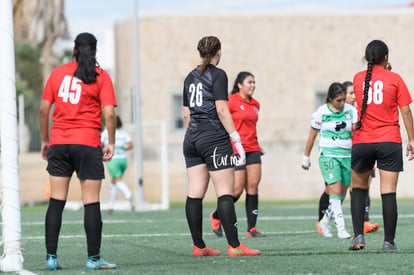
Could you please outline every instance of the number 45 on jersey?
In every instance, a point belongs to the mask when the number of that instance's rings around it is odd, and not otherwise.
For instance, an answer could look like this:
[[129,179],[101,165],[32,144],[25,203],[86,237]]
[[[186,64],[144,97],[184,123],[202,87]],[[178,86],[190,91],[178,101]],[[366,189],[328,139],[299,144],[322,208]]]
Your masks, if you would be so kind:
[[82,88],[80,84],[82,81],[74,76],[66,75],[63,80],[60,87],[58,92],[58,96],[61,97],[63,102],[68,102],[68,101],[72,104],[76,104],[79,102]]

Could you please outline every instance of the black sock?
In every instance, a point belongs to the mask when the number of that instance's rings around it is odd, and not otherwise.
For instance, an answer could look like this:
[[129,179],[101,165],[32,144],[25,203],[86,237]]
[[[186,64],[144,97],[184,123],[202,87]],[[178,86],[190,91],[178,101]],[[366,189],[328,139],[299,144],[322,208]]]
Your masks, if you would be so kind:
[[100,202],[97,202],[84,205],[84,227],[86,235],[87,243],[88,257],[94,257],[95,260],[98,260],[100,256],[99,256],[101,244],[102,234],[102,227],[103,227],[100,208]]
[[328,209],[329,205],[329,196],[325,191],[321,196],[319,202],[319,213],[318,211],[319,217],[319,221],[323,218],[325,211]]
[[187,197],[186,204],[185,208],[187,221],[191,234],[194,245],[202,249],[206,247],[206,246],[202,238],[202,217],[203,213],[202,198],[193,198]]
[[49,200],[49,205],[46,213],[45,220],[45,239],[47,254],[56,254],[57,250],[58,242],[59,235],[62,222],[62,214],[66,201],[59,200],[51,198]]
[[393,244],[394,244],[394,241],[397,223],[398,215],[397,207],[396,194],[394,191],[393,193],[381,194],[382,202],[383,219],[384,227],[384,241],[387,241]]
[[247,230],[248,232],[251,228],[256,227],[257,218],[258,214],[258,195],[252,195],[246,194],[246,202],[245,207],[246,211],[247,221],[248,226]]
[[[212,215],[214,219],[220,219],[218,213],[217,208],[213,213],[213,215]],[[233,195],[233,199],[234,203],[238,201],[239,197],[234,197]]]
[[369,221],[369,217],[370,201],[369,190],[368,188],[365,198],[365,210],[364,221]]
[[367,192],[367,190],[358,188],[353,188],[351,195],[351,210],[353,227],[354,231],[354,236],[356,237],[358,235],[363,234],[364,217],[365,207],[365,196]]
[[228,243],[234,248],[238,247],[240,244],[238,237],[237,220],[234,205],[234,201],[232,196],[228,195],[224,195],[218,198],[218,211],[219,215]]

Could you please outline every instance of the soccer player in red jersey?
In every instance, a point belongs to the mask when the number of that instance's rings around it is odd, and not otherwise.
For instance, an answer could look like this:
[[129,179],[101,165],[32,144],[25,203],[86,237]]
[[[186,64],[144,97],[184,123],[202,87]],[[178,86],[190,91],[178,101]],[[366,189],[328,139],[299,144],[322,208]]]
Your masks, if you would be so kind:
[[[258,187],[261,177],[261,156],[264,152],[258,143],[256,125],[259,115],[260,103],[252,97],[256,87],[254,75],[250,72],[242,71],[236,77],[231,94],[229,97],[229,107],[236,129],[240,135],[242,144],[246,154],[246,163],[243,165],[236,165],[235,170],[235,188],[233,198],[235,202],[239,199],[244,190],[246,190],[245,206],[247,218],[247,237],[264,237],[265,235],[256,229],[256,224],[258,213]],[[219,217],[216,210],[210,216],[213,231],[220,237],[222,236]]]
[[[84,226],[86,234],[88,255],[86,269],[109,269],[116,268],[115,264],[109,263],[100,258],[100,251],[102,232],[102,223],[100,205],[100,190],[104,172],[103,161],[109,161],[114,154],[116,121],[115,108],[117,104],[111,79],[107,72],[97,66],[96,55],[96,38],[91,33],[80,33],[76,38],[73,52],[74,60],[70,63],[61,65],[53,70],[47,82],[43,92],[39,115],[42,157],[48,162],[47,169],[50,176],[51,193],[45,221],[45,233],[47,256],[47,269],[55,270],[60,268],[56,254],[60,229],[62,221],[62,214],[67,198],[70,181],[75,170],[80,181],[84,208]],[[100,138],[102,114],[102,106],[108,131],[109,143],[102,150]],[[53,104],[54,108],[52,117],[53,123],[49,133],[49,114]]]
[[384,236],[383,251],[398,249],[394,243],[397,221],[397,212],[396,189],[399,173],[403,168],[403,153],[398,110],[400,110],[407,133],[408,139],[406,155],[409,161],[414,158],[414,141],[413,118],[410,106],[412,99],[406,85],[400,75],[389,70],[388,55],[388,47],[383,41],[373,40],[366,46],[365,57],[367,64],[367,69],[356,74],[353,82],[358,109],[359,119],[353,133],[352,160],[351,159],[352,175],[351,211],[354,231],[354,238],[348,250],[357,250],[365,248],[365,244],[363,228],[364,224],[365,200],[370,175],[375,161],[379,170],[384,230]]

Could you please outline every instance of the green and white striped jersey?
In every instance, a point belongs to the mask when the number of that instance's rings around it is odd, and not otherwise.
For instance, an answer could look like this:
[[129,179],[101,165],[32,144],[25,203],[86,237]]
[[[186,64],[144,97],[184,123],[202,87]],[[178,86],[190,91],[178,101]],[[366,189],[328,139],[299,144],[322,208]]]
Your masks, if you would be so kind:
[[316,112],[313,113],[311,120],[311,127],[315,129],[319,130],[319,151],[325,156],[346,158],[351,156],[352,138],[352,124],[357,123],[357,110],[352,105],[345,103],[342,111],[338,113],[331,110],[328,103],[326,103],[318,108]]

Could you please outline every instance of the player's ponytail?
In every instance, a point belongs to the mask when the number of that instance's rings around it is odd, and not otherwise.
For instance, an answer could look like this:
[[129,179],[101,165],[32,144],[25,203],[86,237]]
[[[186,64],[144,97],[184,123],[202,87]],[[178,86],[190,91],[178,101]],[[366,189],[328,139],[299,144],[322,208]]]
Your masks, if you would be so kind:
[[206,36],[201,39],[198,43],[198,47],[197,48],[199,52],[201,58],[203,59],[200,68],[200,75],[203,75],[207,70],[212,58],[214,57],[221,48],[221,44],[218,38],[214,36]]
[[92,34],[88,33],[81,33],[75,38],[74,57],[79,65],[73,75],[78,78],[87,84],[91,83],[96,82],[96,77],[98,74],[96,71],[96,66],[100,67],[96,60],[96,46],[97,40]]
[[388,48],[386,44],[382,41],[378,40],[373,40],[367,45],[365,53],[365,58],[367,62],[367,70],[364,82],[363,97],[363,101],[361,109],[359,121],[356,123],[355,127],[356,131],[362,127],[362,120],[367,108],[367,105],[369,96],[368,92],[369,92],[373,66],[381,63],[388,55]]

